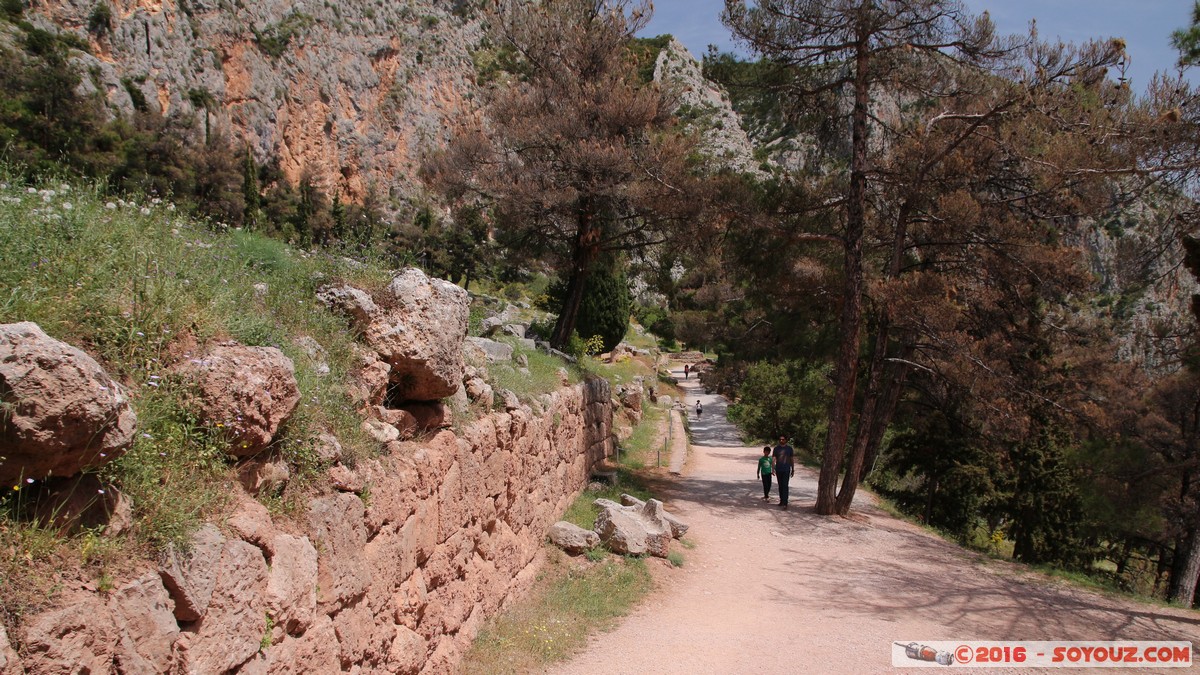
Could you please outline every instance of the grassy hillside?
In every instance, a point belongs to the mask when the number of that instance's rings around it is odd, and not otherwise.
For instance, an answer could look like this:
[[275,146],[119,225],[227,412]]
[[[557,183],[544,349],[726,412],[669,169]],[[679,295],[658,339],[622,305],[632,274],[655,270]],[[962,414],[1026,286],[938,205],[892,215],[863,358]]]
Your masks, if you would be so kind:
[[[250,345],[278,347],[294,361],[303,401],[278,441],[278,450],[291,466],[293,479],[287,490],[267,505],[283,513],[311,486],[320,466],[312,450],[315,435],[330,430],[341,440],[348,464],[375,451],[343,386],[354,357],[345,322],[316,303],[315,287],[338,277],[368,289],[381,287],[391,276],[384,269],[331,255],[303,253],[271,239],[239,231],[218,231],[179,215],[173,205],[158,200],[128,201],[107,195],[103,189],[51,180],[29,186],[0,169],[0,323],[35,321],[51,336],[88,351],[129,391],[140,422],[135,444],[125,455],[101,470],[101,476],[132,499],[135,519],[132,535],[112,542],[89,531],[68,542],[15,516],[40,488],[36,481],[5,487],[0,503],[0,599],[9,613],[42,601],[48,577],[77,561],[103,580],[111,564],[182,541],[201,520],[222,508],[232,491],[233,469],[224,451],[221,430],[205,427],[181,405],[181,387],[169,374],[174,364],[198,355],[206,343],[229,338]],[[322,345],[331,374],[319,377],[314,359],[295,341],[306,335]]]

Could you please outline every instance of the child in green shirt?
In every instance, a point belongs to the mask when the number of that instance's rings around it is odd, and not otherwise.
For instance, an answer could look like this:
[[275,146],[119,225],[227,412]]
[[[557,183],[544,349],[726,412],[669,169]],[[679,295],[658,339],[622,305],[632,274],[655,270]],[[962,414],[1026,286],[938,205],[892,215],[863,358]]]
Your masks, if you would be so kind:
[[770,446],[766,446],[763,451],[763,456],[758,459],[757,472],[761,477],[764,491],[764,501],[768,501],[772,480],[772,459],[770,455],[772,450]]

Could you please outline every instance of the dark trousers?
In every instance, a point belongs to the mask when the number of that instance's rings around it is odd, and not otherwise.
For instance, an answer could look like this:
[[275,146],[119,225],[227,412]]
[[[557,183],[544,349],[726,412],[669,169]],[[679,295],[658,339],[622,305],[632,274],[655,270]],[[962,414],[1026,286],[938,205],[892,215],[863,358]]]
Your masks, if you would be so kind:
[[778,490],[780,502],[781,505],[786,505],[788,502],[788,484],[791,476],[789,471],[785,469],[780,471],[777,473],[778,483]]
[[764,497],[768,497],[772,481],[772,476],[769,472],[761,476],[763,485],[764,493]]

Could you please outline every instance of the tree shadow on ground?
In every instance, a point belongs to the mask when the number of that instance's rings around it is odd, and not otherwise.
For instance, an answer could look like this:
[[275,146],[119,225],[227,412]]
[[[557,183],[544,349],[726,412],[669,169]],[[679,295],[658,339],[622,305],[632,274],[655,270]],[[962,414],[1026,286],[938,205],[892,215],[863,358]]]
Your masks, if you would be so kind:
[[[799,614],[835,611],[845,617],[902,622],[918,619],[954,627],[955,635],[921,637],[928,639],[1048,640],[1185,640],[1197,643],[1200,615],[1187,610],[1136,603],[1122,598],[1108,598],[1093,591],[1076,588],[1013,563],[993,559],[942,540],[873,506],[869,495],[857,501],[851,517],[825,517],[812,512],[817,483],[808,472],[796,476],[791,491],[792,508],[785,512],[761,500],[761,484],[751,478],[753,454],[747,449],[746,481],[687,478],[663,482],[655,487],[680,510],[706,509],[719,518],[743,519],[745,510],[765,511],[771,531],[784,538],[785,565],[761,570],[766,577],[774,579],[823,578],[817,587],[768,583],[768,590],[796,606]],[[887,551],[883,557],[844,557],[859,544],[863,553]],[[732,450],[724,455],[742,457]]]

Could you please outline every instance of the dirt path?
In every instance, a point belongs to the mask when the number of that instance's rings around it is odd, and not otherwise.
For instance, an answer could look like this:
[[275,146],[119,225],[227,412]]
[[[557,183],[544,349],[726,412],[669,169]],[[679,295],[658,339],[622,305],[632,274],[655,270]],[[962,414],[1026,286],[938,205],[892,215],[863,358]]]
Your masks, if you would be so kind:
[[[892,673],[891,646],[894,641],[971,640],[1188,640],[1200,648],[1200,613],[1117,599],[1063,585],[1009,564],[968,553],[887,514],[860,492],[851,518],[825,518],[812,513],[817,474],[800,468],[792,482],[791,510],[781,512],[773,495],[770,505],[761,500],[761,484],[753,474],[761,448],[743,448],[724,416],[724,400],[703,394],[694,380],[684,381],[694,442],[683,476],[670,483],[664,496],[668,507],[692,526],[688,536],[698,546],[684,551],[685,565],[672,584],[657,591],[614,631],[593,638],[586,650],[571,662],[549,671],[556,674],[761,673]],[[703,403],[704,413],[697,422],[693,408],[698,397]],[[1138,667],[1127,672],[1149,673],[1157,670]],[[1015,669],[977,671],[1020,673]]]

